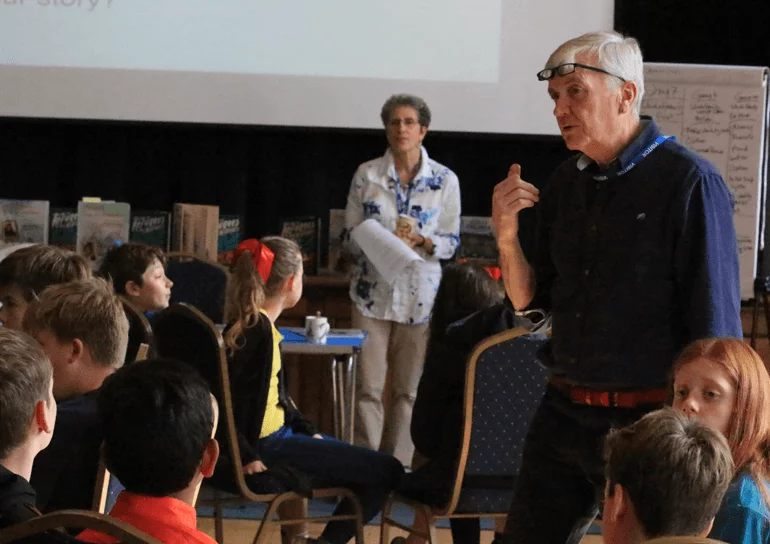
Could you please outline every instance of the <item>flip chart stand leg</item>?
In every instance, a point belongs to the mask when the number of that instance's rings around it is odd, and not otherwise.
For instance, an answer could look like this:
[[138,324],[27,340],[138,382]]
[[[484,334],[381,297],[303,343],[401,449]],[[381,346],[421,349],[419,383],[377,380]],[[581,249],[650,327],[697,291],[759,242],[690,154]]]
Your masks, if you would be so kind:
[[[763,304],[766,323],[766,327],[770,330],[770,276],[757,277],[754,282],[754,303],[752,315],[752,323],[750,339],[750,344],[752,348],[756,349],[756,341],[758,333],[759,316],[760,308],[760,297]],[[770,341],[770,332],[767,339]]]

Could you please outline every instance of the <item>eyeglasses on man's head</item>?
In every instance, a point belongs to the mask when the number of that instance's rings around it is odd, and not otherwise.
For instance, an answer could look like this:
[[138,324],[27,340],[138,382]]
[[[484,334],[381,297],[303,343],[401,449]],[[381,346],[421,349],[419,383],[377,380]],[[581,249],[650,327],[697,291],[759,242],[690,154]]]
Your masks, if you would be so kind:
[[539,81],[547,81],[552,79],[557,76],[564,76],[573,73],[578,67],[594,71],[619,78],[622,82],[626,82],[626,79],[622,77],[597,67],[574,62],[572,63],[566,63],[550,68],[546,68],[537,73],[537,77]]

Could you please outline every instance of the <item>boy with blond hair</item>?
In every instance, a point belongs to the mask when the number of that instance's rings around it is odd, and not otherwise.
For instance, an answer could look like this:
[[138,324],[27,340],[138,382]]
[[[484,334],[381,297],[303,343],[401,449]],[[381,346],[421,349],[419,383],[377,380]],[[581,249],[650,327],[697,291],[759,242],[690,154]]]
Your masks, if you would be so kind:
[[35,492],[29,483],[33,462],[37,454],[50,443],[58,410],[52,392],[52,368],[47,355],[33,339],[23,332],[2,328],[0,332],[0,529],[31,519],[39,515],[35,507]]
[[91,278],[91,269],[81,256],[54,246],[42,245],[33,245],[16,250],[0,261],[0,321],[3,327],[21,330],[23,317],[28,305],[40,295],[45,288],[51,285]]
[[51,359],[54,379],[53,393],[59,404],[59,421],[50,446],[36,461],[31,481],[38,494],[38,506],[45,511],[73,508],[91,508],[102,435],[97,416],[96,400],[103,381],[124,364],[128,335],[128,322],[121,303],[110,284],[99,278],[84,280],[49,287],[28,308],[24,318],[24,328],[40,343]]
[[732,477],[734,468],[729,446],[722,435],[696,420],[669,407],[648,414],[630,426],[611,432],[605,441],[606,483],[603,510],[603,540],[605,544],[639,544],[650,539],[665,537],[705,537],[711,529],[715,517]]

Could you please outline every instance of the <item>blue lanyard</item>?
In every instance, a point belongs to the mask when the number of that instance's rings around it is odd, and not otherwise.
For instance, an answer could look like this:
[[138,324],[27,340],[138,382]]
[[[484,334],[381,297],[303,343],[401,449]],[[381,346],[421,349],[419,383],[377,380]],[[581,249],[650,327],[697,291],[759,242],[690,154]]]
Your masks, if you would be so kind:
[[408,215],[410,205],[411,193],[413,186],[414,180],[408,184],[406,191],[406,201],[404,202],[401,196],[403,187],[398,179],[395,179],[396,185],[397,209],[399,214],[403,214]]
[[610,176],[604,175],[596,175],[592,178],[597,181],[605,181],[613,177],[619,177],[624,175],[631,170],[661,144],[670,139],[675,139],[675,136],[667,136],[661,135],[656,138],[656,140],[634,157],[627,166],[617,173]]

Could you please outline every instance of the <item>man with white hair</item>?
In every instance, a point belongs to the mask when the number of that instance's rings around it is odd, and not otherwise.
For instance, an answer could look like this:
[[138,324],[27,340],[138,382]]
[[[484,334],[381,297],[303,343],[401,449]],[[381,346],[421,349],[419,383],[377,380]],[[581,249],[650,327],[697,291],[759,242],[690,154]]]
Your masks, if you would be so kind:
[[[636,40],[611,32],[596,32],[570,40],[556,49],[537,78],[546,82],[555,106],[553,112],[568,149],[581,152],[558,167],[542,193],[523,179],[520,165],[512,165],[508,177],[494,188],[493,213],[506,292],[516,310],[543,308],[553,315],[552,340],[540,357],[551,372],[547,393],[529,429],[503,542],[578,543],[594,517],[604,484],[602,444],[609,429],[626,426],[667,401],[667,374],[677,352],[694,339],[717,336],[741,337],[738,256],[731,195],[715,166],[660,132],[653,119],[638,114],[644,89],[642,56]],[[518,213],[535,205],[539,216],[534,254],[527,260],[518,241]]]

